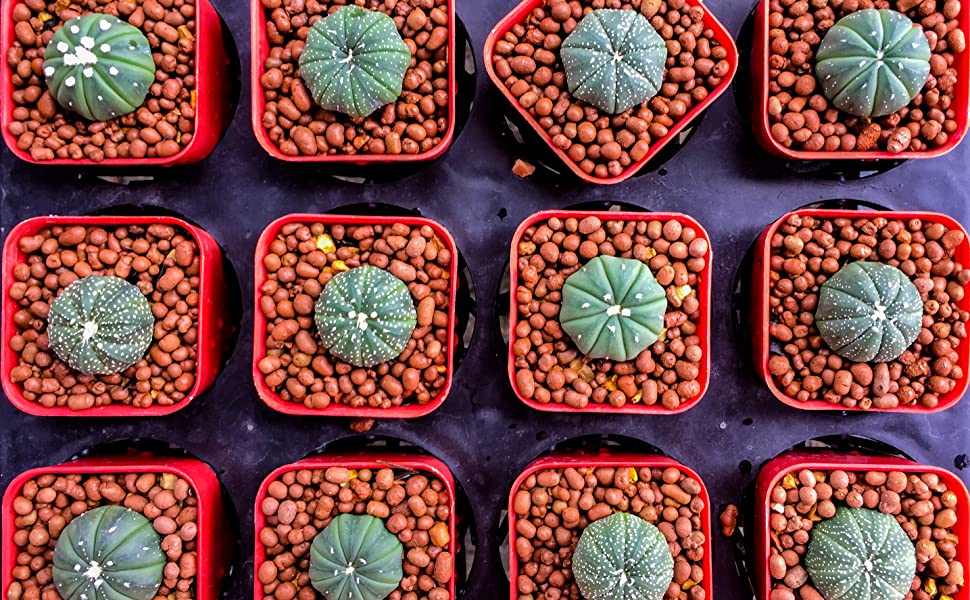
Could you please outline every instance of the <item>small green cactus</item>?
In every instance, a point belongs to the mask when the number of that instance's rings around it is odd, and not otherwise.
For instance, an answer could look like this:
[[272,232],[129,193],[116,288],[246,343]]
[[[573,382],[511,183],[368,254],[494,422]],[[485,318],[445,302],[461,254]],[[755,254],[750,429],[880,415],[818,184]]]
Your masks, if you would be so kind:
[[48,333],[50,348],[71,367],[87,375],[103,375],[120,373],[141,359],[151,345],[155,321],[148,301],[137,287],[117,277],[92,275],[72,282],[51,304],[48,319]]
[[560,55],[565,70],[568,89],[573,96],[611,114],[619,114],[653,97],[662,86],[667,52],[666,43],[643,15],[634,10],[599,9],[588,14],[561,44]]
[[923,87],[930,72],[931,51],[925,35],[905,14],[885,9],[865,9],[843,17],[826,34],[816,54],[815,72],[826,96],[840,110],[859,117],[879,117],[894,113],[908,105]]
[[64,23],[54,34],[45,51],[43,68],[48,88],[59,105],[89,120],[104,121],[130,113],[142,105],[155,79],[155,66],[149,42],[139,29],[110,15],[98,13],[74,18]]
[[59,595],[66,600],[152,600],[163,582],[163,572],[167,559],[161,548],[160,538],[147,518],[127,508],[116,506],[104,506],[83,513],[66,526],[57,540],[53,556],[52,576]]
[[395,358],[404,351],[418,321],[412,297],[404,282],[383,269],[366,265],[337,274],[325,286],[317,302],[315,313],[315,321],[324,346],[339,359],[359,367],[370,367]]
[[607,358],[618,361],[630,361],[657,340],[663,327],[667,304],[665,291],[655,279],[648,266],[638,260],[604,256],[595,257],[579,270],[568,277],[562,289],[562,304],[560,314],[561,327],[571,338],[583,354],[592,358]]
[[386,14],[351,5],[341,8],[317,22],[311,27],[299,64],[300,73],[317,103],[325,109],[340,112],[355,118],[364,118],[383,106],[395,101],[401,94],[405,75],[412,59],[410,51],[403,41],[393,19]]
[[320,533],[315,537],[311,545],[309,574],[312,586],[328,600],[382,600],[398,588],[403,577],[403,546],[396,536],[390,533],[380,519],[369,515],[342,514],[338,516]]

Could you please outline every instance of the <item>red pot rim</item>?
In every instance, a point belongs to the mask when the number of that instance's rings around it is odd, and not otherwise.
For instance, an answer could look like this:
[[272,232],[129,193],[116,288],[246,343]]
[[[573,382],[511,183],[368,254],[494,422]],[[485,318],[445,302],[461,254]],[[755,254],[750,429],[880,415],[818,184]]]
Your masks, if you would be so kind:
[[[8,401],[21,411],[35,416],[54,417],[153,417],[169,415],[186,407],[213,382],[220,368],[219,333],[223,329],[219,311],[223,310],[225,292],[222,281],[221,251],[213,238],[204,230],[181,219],[168,216],[42,216],[24,220],[11,230],[3,246],[2,295],[3,316],[0,320],[0,338],[4,346],[0,349],[0,382]],[[58,225],[102,226],[109,225],[146,225],[159,224],[181,228],[191,235],[199,248],[200,270],[198,331],[195,383],[182,401],[169,406],[153,405],[147,408],[137,408],[130,405],[114,404],[76,411],[65,406],[46,408],[25,398],[21,387],[10,380],[10,372],[18,364],[17,353],[10,348],[9,341],[15,333],[14,314],[20,308],[8,295],[14,281],[13,270],[24,257],[18,246],[19,239],[27,235],[32,235],[47,227]]]
[[[196,45],[195,49],[196,107],[195,132],[192,140],[175,155],[165,158],[109,158],[96,162],[86,158],[78,160],[57,158],[47,161],[35,161],[30,154],[17,148],[17,138],[8,132],[15,106],[11,96],[13,89],[10,66],[4,65],[0,72],[0,126],[3,138],[10,152],[19,159],[32,164],[41,165],[96,167],[164,167],[195,162],[203,159],[212,151],[218,142],[224,128],[232,118],[227,107],[220,105],[220,99],[228,94],[228,77],[217,72],[219,67],[229,64],[223,46],[222,25],[219,17],[209,0],[196,0]],[[5,23],[0,29],[0,46],[5,50],[10,48],[15,40],[13,10],[19,0],[2,0],[1,14]],[[201,38],[209,43],[197,43]]]
[[703,7],[705,11],[705,25],[714,31],[714,39],[729,52],[726,58],[730,65],[730,70],[719,85],[701,102],[694,105],[685,116],[672,126],[665,136],[651,145],[649,151],[641,160],[631,164],[626,170],[617,177],[599,178],[585,172],[563,151],[554,145],[550,137],[529,112],[523,108],[494,70],[493,59],[495,45],[498,39],[511,29],[514,25],[522,23],[530,12],[537,6],[543,4],[546,0],[523,0],[515,8],[498,22],[490,33],[485,43],[483,60],[487,72],[493,83],[519,114],[568,168],[582,180],[588,183],[610,185],[623,182],[636,174],[665,147],[690,123],[724,93],[728,90],[738,70],[739,56],[736,44],[730,33],[711,11],[707,8],[702,0],[687,0],[687,5]]
[[[965,51],[956,56],[956,65],[961,83],[956,87],[953,108],[956,113],[957,129],[943,146],[919,152],[909,150],[898,153],[883,151],[837,151],[831,152],[819,151],[793,150],[777,142],[771,134],[771,122],[768,114],[770,41],[768,20],[770,15],[769,0],[761,0],[757,7],[755,19],[755,31],[751,61],[754,102],[752,102],[752,126],[760,145],[773,154],[791,159],[807,161],[820,160],[876,160],[925,159],[945,155],[954,149],[965,137],[970,116],[970,100],[968,100],[970,72],[970,52]],[[970,13],[964,9],[959,15],[960,27],[965,31],[970,30]]]
[[[252,373],[255,386],[261,400],[270,408],[278,412],[290,415],[332,417],[407,419],[422,417],[434,411],[442,405],[449,395],[453,382],[455,368],[454,353],[458,338],[455,330],[459,256],[457,245],[448,230],[438,222],[424,217],[403,216],[399,217],[329,214],[294,213],[277,218],[264,229],[257,243],[254,260],[254,324]],[[449,277],[452,284],[449,290],[449,320],[446,384],[434,399],[424,405],[410,404],[385,409],[368,407],[355,408],[336,402],[323,409],[311,409],[302,404],[285,401],[265,384],[264,377],[258,368],[259,361],[265,356],[266,348],[265,339],[266,319],[259,308],[262,294],[260,290],[266,279],[266,272],[262,261],[281,226],[294,222],[318,222],[327,225],[339,224],[348,225],[389,225],[400,223],[412,226],[430,226],[438,238],[452,254]]]
[[[786,474],[803,469],[818,471],[846,470],[855,471],[901,471],[909,473],[929,473],[938,475],[959,498],[957,506],[959,538],[964,542],[958,545],[959,561],[964,564],[970,564],[970,546],[967,542],[970,537],[970,494],[961,479],[948,470],[934,466],[921,464],[910,460],[831,452],[809,452],[802,451],[787,453],[768,462],[760,471],[756,482],[755,509],[755,547],[754,551],[757,600],[768,600],[771,592],[771,578],[767,568],[770,555],[770,543],[769,524],[771,491]],[[964,586],[953,600],[966,600],[970,595],[970,588]]]
[[[546,210],[533,213],[520,224],[513,236],[510,251],[510,288],[508,358],[507,367],[509,379],[516,397],[523,403],[533,409],[545,412],[570,413],[625,414],[650,415],[672,415],[682,413],[696,406],[707,393],[710,383],[711,361],[711,298],[713,250],[710,237],[705,228],[691,216],[682,213],[668,212],[635,212]],[[656,220],[663,222],[673,220],[694,228],[699,237],[708,242],[708,251],[705,256],[706,266],[700,274],[697,289],[698,299],[701,303],[701,319],[697,329],[704,357],[699,366],[698,381],[701,385],[701,390],[695,398],[681,404],[677,409],[669,410],[659,404],[651,406],[628,403],[618,408],[605,404],[590,403],[586,408],[579,409],[552,402],[545,404],[526,398],[520,392],[515,379],[514,333],[518,318],[517,304],[515,291],[519,277],[518,268],[518,244],[525,231],[531,226],[554,217],[563,219],[570,218],[581,219],[588,216],[595,216],[603,220],[647,221]]]
[[[800,209],[787,213],[766,228],[756,242],[754,257],[751,298],[751,314],[753,326],[753,356],[756,369],[772,393],[780,402],[797,409],[811,411],[832,411],[930,414],[946,410],[957,404],[970,386],[970,346],[962,343],[958,350],[959,364],[965,375],[951,392],[940,396],[937,407],[929,408],[918,406],[900,406],[893,409],[873,409],[849,408],[819,400],[801,402],[787,395],[778,386],[768,369],[768,363],[771,357],[769,327],[770,315],[769,296],[770,260],[772,253],[770,241],[781,225],[792,215],[810,216],[824,219],[845,218],[873,218],[878,217],[905,220],[915,218],[942,224],[951,229],[962,231],[966,238],[957,251],[955,258],[964,265],[970,265],[970,236],[962,225],[953,218],[941,213],[914,211]],[[970,310],[970,295],[957,304],[964,310]]]
[[231,536],[223,512],[222,492],[216,475],[208,465],[201,461],[189,458],[142,456],[129,458],[112,457],[84,458],[56,465],[34,468],[16,476],[7,488],[2,501],[2,538],[0,542],[0,578],[3,591],[7,590],[12,582],[12,571],[16,563],[18,551],[13,541],[15,516],[11,505],[27,481],[45,474],[98,474],[123,472],[146,473],[172,473],[187,481],[195,492],[198,503],[198,536],[197,551],[199,567],[196,580],[197,600],[217,600],[222,578],[228,570],[228,562],[231,554],[221,547],[230,545]]
[[384,154],[375,154],[307,156],[289,156],[282,153],[277,145],[271,141],[261,122],[266,103],[260,81],[262,74],[262,64],[269,53],[265,24],[264,9],[261,0],[251,0],[251,79],[252,127],[256,138],[262,148],[272,157],[282,161],[297,163],[351,164],[359,165],[428,162],[441,157],[450,147],[454,141],[456,128],[457,74],[456,66],[457,56],[455,2],[448,2],[448,30],[449,106],[448,127],[442,141],[429,151],[411,155],[407,154],[394,155]]
[[531,475],[541,470],[589,467],[635,467],[664,468],[673,467],[679,469],[686,475],[696,480],[701,485],[701,491],[698,495],[704,503],[704,509],[700,516],[705,534],[703,567],[705,587],[708,599],[713,599],[714,595],[712,556],[711,505],[709,493],[702,479],[696,472],[673,459],[660,455],[640,453],[613,452],[601,450],[597,454],[556,452],[531,462],[516,479],[511,488],[507,504],[510,599],[518,598],[517,580],[518,576],[518,558],[515,546],[517,517],[514,507],[514,498],[522,483]]
[[[337,454],[325,454],[307,458],[277,468],[264,479],[257,493],[254,505],[254,525],[253,598],[262,598],[264,594],[259,578],[255,575],[266,558],[265,548],[259,539],[259,531],[267,525],[261,507],[262,500],[267,497],[269,485],[285,473],[305,469],[325,469],[331,467],[366,468],[370,469],[391,468],[405,468],[428,473],[441,480],[445,486],[450,498],[449,534],[450,538],[448,550],[454,558],[458,552],[456,487],[454,477],[445,463],[434,457],[416,454],[365,451],[357,453]],[[452,577],[448,585],[449,597],[455,599],[457,571],[453,570]]]

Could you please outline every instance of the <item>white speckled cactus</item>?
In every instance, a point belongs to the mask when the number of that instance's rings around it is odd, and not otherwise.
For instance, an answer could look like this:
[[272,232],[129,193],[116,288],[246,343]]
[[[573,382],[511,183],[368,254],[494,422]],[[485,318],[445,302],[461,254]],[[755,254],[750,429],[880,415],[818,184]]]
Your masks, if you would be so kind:
[[572,558],[572,566],[574,577],[584,600],[662,600],[669,587],[674,575],[674,562],[666,539],[659,529],[638,516],[626,513],[617,513],[592,523],[583,531]]
[[370,515],[343,514],[338,516],[320,533],[315,537],[311,545],[309,574],[312,586],[328,600],[383,600],[400,586],[403,575],[403,546],[396,536],[390,533],[382,521]]
[[892,114],[908,105],[924,86],[930,71],[931,50],[923,31],[904,14],[890,10],[864,9],[842,18],[826,34],[816,54],[816,77],[821,82],[825,94],[837,108],[855,116],[876,117]]
[[161,549],[160,539],[148,518],[127,508],[116,506],[104,506],[83,513],[65,527],[56,543],[53,556],[52,576],[60,596],[66,600],[153,600],[163,580],[163,572],[167,559]]
[[411,295],[403,281],[383,269],[367,265],[337,274],[325,286],[317,302],[315,314],[315,321],[324,346],[333,354],[342,360],[358,367],[370,367],[397,357],[405,348],[417,323],[416,311]]
[[824,598],[838,598],[844,600],[901,600],[908,595],[916,572],[916,553],[914,544],[893,516],[873,510],[841,507],[833,518],[817,523],[813,529],[805,560],[805,566],[815,587]]
[[381,12],[367,10],[358,6],[346,6],[316,22],[311,28],[299,63],[300,73],[317,103],[325,109],[340,112],[356,118],[364,118],[383,106],[395,101],[401,94],[405,75],[412,59],[410,51],[400,35],[392,18]]
[[139,29],[113,16],[99,13],[82,16],[66,22],[56,31],[45,51],[43,67],[48,87],[58,104],[90,120],[107,120],[130,113],[143,103],[155,78],[155,67],[148,40]]
[[92,275],[76,281],[69,286],[51,303],[48,319],[48,335],[51,349],[72,368],[86,374],[102,375],[120,373],[141,359],[151,345],[155,320],[147,300],[137,287],[117,277]]
[[653,97],[661,87],[667,54],[666,44],[647,19],[636,10],[598,9],[587,15],[563,42],[559,53],[565,70],[568,89],[573,96],[611,114],[619,114]]

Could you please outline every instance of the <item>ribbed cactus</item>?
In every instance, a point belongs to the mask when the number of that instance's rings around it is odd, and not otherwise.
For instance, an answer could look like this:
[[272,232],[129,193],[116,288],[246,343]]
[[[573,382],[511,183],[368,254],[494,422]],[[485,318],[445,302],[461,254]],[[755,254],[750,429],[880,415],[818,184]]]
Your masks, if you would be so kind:
[[309,574],[312,586],[328,600],[383,600],[400,586],[403,575],[403,546],[396,536],[390,533],[381,520],[370,515],[343,514],[338,516],[320,533],[315,537],[311,545]]

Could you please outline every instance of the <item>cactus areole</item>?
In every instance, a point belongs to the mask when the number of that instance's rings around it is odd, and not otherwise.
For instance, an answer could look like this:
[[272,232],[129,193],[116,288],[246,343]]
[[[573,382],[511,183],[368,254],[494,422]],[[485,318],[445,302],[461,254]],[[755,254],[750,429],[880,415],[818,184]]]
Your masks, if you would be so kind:
[[859,117],[878,117],[895,113],[909,104],[921,91],[930,73],[931,50],[923,31],[905,14],[885,9],[866,9],[844,16],[827,32],[816,54],[816,78],[821,82],[825,95],[840,110]]
[[915,546],[894,516],[868,509],[840,507],[834,517],[816,524],[812,531],[805,562],[811,581],[823,598],[847,600],[901,600],[909,594],[916,571],[916,553]]
[[382,600],[398,588],[403,577],[403,546],[396,536],[390,533],[381,520],[370,515],[340,514],[314,539],[310,548],[310,563],[309,574],[312,586],[328,600]]
[[637,515],[626,513],[617,513],[592,523],[583,531],[572,558],[573,575],[584,600],[663,600],[674,575],[674,562],[666,539],[660,530]]
[[64,23],[54,34],[44,53],[43,70],[49,90],[59,105],[89,120],[104,121],[130,113],[142,105],[155,79],[155,66],[148,39],[139,29],[111,15],[97,13],[74,18]]
[[52,576],[58,592],[64,600],[152,600],[160,588],[167,559],[161,548],[160,538],[147,518],[127,508],[116,506],[104,506],[83,513],[66,526],[57,540],[53,556]]
[[636,10],[599,9],[588,14],[561,44],[560,55],[565,71],[568,89],[573,96],[611,114],[619,114],[653,97],[661,87],[667,54],[666,44],[647,19]]

